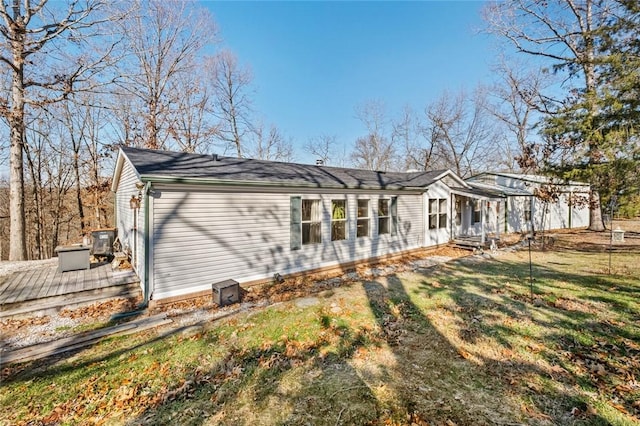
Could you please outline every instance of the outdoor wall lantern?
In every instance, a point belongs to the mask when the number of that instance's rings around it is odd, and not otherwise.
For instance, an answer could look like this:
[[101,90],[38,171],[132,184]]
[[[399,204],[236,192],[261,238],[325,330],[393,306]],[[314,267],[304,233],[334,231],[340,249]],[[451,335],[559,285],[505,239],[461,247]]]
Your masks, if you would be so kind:
[[135,210],[140,208],[140,197],[135,195],[132,195],[130,201],[130,209]]
[[140,203],[142,199],[142,190],[145,186],[144,183],[140,182],[136,182],[135,185],[138,190],[138,193],[131,196],[130,203],[130,209],[134,210],[140,208]]

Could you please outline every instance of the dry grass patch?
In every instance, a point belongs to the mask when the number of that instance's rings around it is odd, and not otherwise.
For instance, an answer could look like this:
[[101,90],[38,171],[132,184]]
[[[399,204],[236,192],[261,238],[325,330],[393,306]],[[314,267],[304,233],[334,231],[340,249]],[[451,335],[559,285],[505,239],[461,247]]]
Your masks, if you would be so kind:
[[637,255],[617,253],[613,260],[616,272],[627,264],[629,274],[607,275],[593,273],[609,261],[602,254],[565,252],[534,252],[534,300],[530,300],[528,252],[515,252],[490,259],[474,257],[418,272],[404,271],[335,288],[304,293],[305,299],[291,300],[204,326],[179,330],[163,330],[110,340],[63,358],[23,364],[5,372],[0,397],[0,424],[177,424],[194,425],[315,424],[408,424],[465,425],[488,424],[637,424],[640,395],[640,347]]

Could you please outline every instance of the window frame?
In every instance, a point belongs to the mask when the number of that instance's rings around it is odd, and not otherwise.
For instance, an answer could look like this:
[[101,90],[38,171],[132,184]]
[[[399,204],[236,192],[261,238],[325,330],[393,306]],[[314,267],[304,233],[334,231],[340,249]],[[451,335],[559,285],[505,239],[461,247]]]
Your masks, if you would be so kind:
[[429,231],[438,229],[438,198],[428,198],[428,227]]
[[[391,203],[391,199],[387,198],[379,198],[378,201],[378,235],[386,235],[392,233],[392,228],[391,224],[392,220]],[[381,214],[382,210],[382,205],[386,202],[386,215]],[[385,230],[381,231],[383,228],[381,223],[386,223]]]
[[482,219],[482,200],[478,199],[474,199],[474,203],[473,207],[474,207],[472,214],[472,218],[473,224],[481,223]]
[[[331,199],[331,241],[339,241],[348,240],[348,201],[345,199]],[[334,207],[334,203],[343,203],[343,218],[336,218],[336,212]],[[335,225],[341,225],[342,229],[343,237],[339,238],[336,237],[337,233],[336,228],[339,227]]]
[[428,198],[428,210],[427,214],[428,218],[428,229],[430,230],[447,229],[448,209],[448,198]]
[[[370,199],[358,199],[357,202],[356,228],[356,238],[364,238],[370,236],[370,221],[371,217],[370,210]],[[366,216],[361,216],[361,210],[360,203],[362,202],[366,203],[366,207],[365,210]],[[366,223],[366,234],[361,234],[361,223]]]
[[528,199],[524,204],[524,213],[523,211],[524,217],[524,221],[527,222],[531,222],[532,218],[532,204],[531,199]]
[[[303,246],[317,244],[322,244],[322,199],[313,199],[301,199],[301,206],[300,222],[301,228],[301,245]],[[312,203],[309,209],[309,219],[305,219],[305,203]],[[309,232],[306,243],[305,241],[305,225],[309,225]],[[314,225],[317,225],[317,230],[314,234]],[[317,207],[314,213],[314,203]],[[314,236],[318,237],[316,242]]]
[[438,229],[447,228],[448,208],[448,202],[447,198],[438,198]]

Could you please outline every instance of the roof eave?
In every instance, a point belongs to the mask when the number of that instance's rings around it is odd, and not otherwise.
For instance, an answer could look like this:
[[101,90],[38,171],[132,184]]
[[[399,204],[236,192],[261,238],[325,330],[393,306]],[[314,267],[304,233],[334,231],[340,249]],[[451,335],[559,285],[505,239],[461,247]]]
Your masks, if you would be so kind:
[[408,187],[396,185],[382,186],[360,185],[355,186],[351,185],[327,185],[307,183],[297,183],[289,184],[281,182],[258,181],[238,180],[210,178],[203,178],[150,175],[143,175],[139,177],[144,183],[149,182],[159,184],[175,184],[198,185],[226,186],[237,187],[262,187],[320,189],[324,188],[331,189],[347,189],[370,190],[403,191],[424,191],[424,188],[418,187]]

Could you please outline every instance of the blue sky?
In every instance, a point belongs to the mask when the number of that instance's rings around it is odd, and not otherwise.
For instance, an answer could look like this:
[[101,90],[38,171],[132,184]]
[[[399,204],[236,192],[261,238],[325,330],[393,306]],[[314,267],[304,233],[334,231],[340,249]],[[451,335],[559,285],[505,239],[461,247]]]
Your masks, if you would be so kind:
[[365,133],[363,126],[355,117],[354,107],[368,100],[383,101],[390,117],[399,114],[405,104],[421,110],[446,90],[472,89],[480,82],[487,82],[492,78],[489,70],[494,53],[490,38],[477,32],[482,25],[480,13],[483,3],[477,1],[364,2],[206,2],[202,4],[210,9],[220,29],[223,45],[235,52],[240,61],[252,69],[255,87],[255,108],[264,118],[265,123],[277,125],[285,135],[292,138],[296,151],[296,161],[313,162],[313,158],[301,149],[308,139],[322,134],[335,135],[339,143],[347,145],[347,152],[355,139]]

